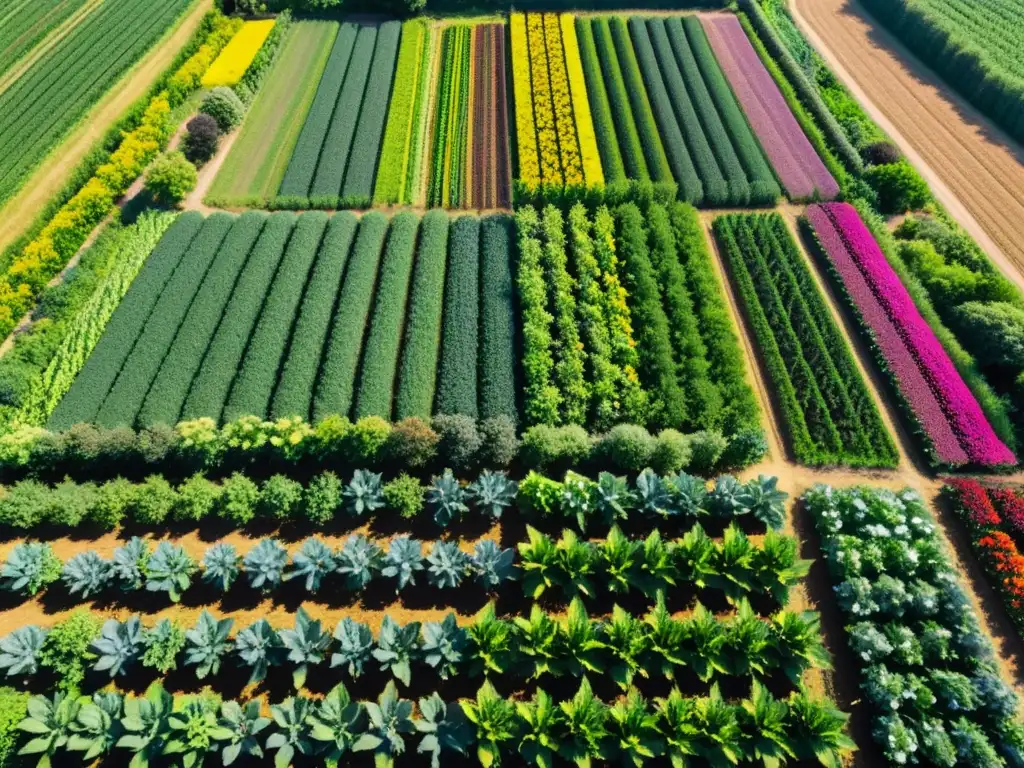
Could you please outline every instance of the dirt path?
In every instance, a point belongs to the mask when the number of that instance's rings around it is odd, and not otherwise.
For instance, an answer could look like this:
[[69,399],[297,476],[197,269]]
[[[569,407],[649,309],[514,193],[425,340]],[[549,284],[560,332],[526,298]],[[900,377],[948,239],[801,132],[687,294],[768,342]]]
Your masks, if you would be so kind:
[[32,224],[39,212],[66,182],[69,173],[84,159],[115,121],[139,98],[144,95],[158,76],[169,66],[196,29],[207,11],[213,6],[213,0],[198,0],[195,4],[170,32],[154,45],[149,53],[117,83],[83,119],[77,128],[55,148],[24,184],[20,192],[0,208],[0,220],[5,224],[0,230],[0,249],[4,248],[19,237]]
[[938,199],[1013,281],[1024,287],[1024,149],[957,96],[853,0],[792,0],[790,6],[797,24],[875,121],[889,134],[929,183]]

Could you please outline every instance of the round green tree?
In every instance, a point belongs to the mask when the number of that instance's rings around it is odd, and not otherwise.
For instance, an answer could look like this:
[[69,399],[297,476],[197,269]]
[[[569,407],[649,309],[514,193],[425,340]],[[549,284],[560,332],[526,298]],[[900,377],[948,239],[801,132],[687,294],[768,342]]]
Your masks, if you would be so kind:
[[158,203],[171,205],[179,203],[195,188],[198,176],[196,168],[181,152],[170,152],[156,159],[146,173],[146,189]]

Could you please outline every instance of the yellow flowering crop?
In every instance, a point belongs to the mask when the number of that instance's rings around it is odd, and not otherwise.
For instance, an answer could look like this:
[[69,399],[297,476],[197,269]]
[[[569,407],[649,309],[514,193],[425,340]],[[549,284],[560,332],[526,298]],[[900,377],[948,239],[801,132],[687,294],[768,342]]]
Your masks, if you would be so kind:
[[222,51],[202,79],[203,87],[231,86],[238,83],[275,25],[276,19],[245,22],[240,30]]
[[544,16],[544,25],[549,67],[551,92],[565,185],[583,185],[584,178],[574,114],[573,104],[562,41],[558,14],[547,12]]
[[548,60],[542,14],[527,14],[527,20],[535,125],[540,157],[541,179],[546,184],[558,186],[564,184],[548,66]]
[[530,61],[525,16],[521,13],[512,13],[510,19],[510,28],[513,76],[513,83],[520,180],[531,188],[540,184],[540,169],[537,150],[530,72]]
[[568,77],[585,180],[588,185],[603,185],[605,181],[587,91],[573,15],[565,12],[561,17],[561,31]]

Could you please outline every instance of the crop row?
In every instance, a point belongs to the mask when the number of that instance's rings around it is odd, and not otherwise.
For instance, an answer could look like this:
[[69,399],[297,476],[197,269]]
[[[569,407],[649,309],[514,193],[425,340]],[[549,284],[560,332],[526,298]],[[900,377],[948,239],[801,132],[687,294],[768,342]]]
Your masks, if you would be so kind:
[[761,347],[761,355],[778,396],[794,454],[800,461],[812,464],[846,463],[862,466],[895,466],[897,453],[848,347],[786,225],[779,214],[731,215],[717,218],[713,227],[745,308],[746,317]]
[[4,75],[10,67],[27,54],[53,30],[62,24],[85,5],[85,0],[40,0],[33,2],[24,1],[8,4],[0,16],[3,28],[0,32],[0,75]]
[[480,209],[511,208],[511,174],[506,74],[505,26],[497,24],[479,26],[474,29],[473,74],[471,106],[472,136],[465,207]]
[[995,466],[1015,463],[1014,455],[995,434],[976,400],[854,208],[844,203],[810,206],[806,224],[817,241],[821,257],[870,341],[880,368],[887,373],[910,419],[917,427],[933,463],[954,466],[962,465]]
[[793,199],[833,199],[839,192],[838,186],[791,112],[783,96],[760,60],[737,19],[732,17],[703,18],[704,29],[720,65],[788,196]]
[[848,622],[845,630],[852,663],[859,667],[862,696],[872,720],[872,735],[890,765],[906,764],[912,760],[935,765],[1001,766],[1019,761],[1024,727],[1017,718],[1017,697],[1012,689],[1002,681],[990,642],[979,626],[977,617],[928,510],[919,495],[909,489],[898,493],[867,487],[844,489],[816,486],[804,498],[820,534],[837,600]]
[[[699,602],[685,619],[674,619],[661,598],[642,619],[615,605],[608,620],[590,618],[581,600],[571,602],[564,621],[552,616],[535,603],[528,617],[497,618],[493,602],[480,611],[473,622],[460,627],[453,612],[440,621],[398,623],[386,614],[375,638],[370,627],[347,616],[339,621],[333,634],[299,607],[293,628],[277,629],[262,618],[231,636],[235,621],[230,615],[218,619],[204,609],[194,627],[186,630],[166,618],[147,628],[139,615],[104,622],[102,629],[86,640],[95,659],[88,663],[97,678],[124,678],[159,659],[157,670],[164,675],[190,665],[199,681],[214,677],[229,663],[249,672],[248,685],[263,683],[271,666],[291,671],[295,687],[300,689],[313,671],[318,688],[333,684],[337,676],[322,668],[329,657],[331,669],[341,667],[353,681],[375,670],[410,687],[412,678],[428,672],[432,681],[488,677],[499,684],[565,676],[577,678],[586,673],[609,673],[623,690],[656,670],[669,679],[682,678],[688,668],[705,684],[717,678],[771,678],[779,672],[797,685],[807,668],[827,668],[830,660],[821,640],[818,616],[812,612],[780,611],[764,620],[744,600],[730,617],[716,617]],[[0,639],[0,670],[21,680],[39,675],[50,629],[28,624]]]
[[[401,698],[391,682],[376,701],[353,701],[344,685],[338,685],[320,702],[300,695],[270,705],[271,718],[261,716],[261,702],[222,702],[219,696],[171,696],[161,685],[153,685],[142,698],[106,692],[82,699],[38,696],[28,701],[28,714],[18,727],[34,735],[21,749],[21,753],[53,755],[64,765],[73,753],[82,752],[90,759],[119,753],[144,755],[147,764],[183,760],[195,766],[219,754],[222,765],[231,765],[241,754],[249,762],[273,753],[275,766],[288,766],[299,755],[333,765],[354,760],[348,753],[371,753],[377,766],[416,764],[428,755],[434,768],[460,754],[466,760],[475,744],[476,760],[483,766],[498,766],[506,759],[541,766],[554,766],[556,758],[588,766],[592,760],[616,760],[639,767],[664,757],[679,765],[696,754],[714,764],[762,764],[765,738],[759,713],[772,713],[771,749],[798,759],[838,765],[855,747],[845,733],[847,717],[827,699],[817,699],[803,690],[777,700],[764,686],[754,683],[749,701],[726,703],[716,686],[706,697],[686,698],[676,689],[650,704],[635,690],[609,704],[596,697],[585,676],[573,698],[558,700],[539,688],[529,700],[517,701],[501,697],[489,681],[471,698],[446,703],[436,692],[415,702]],[[418,739],[415,757],[412,752],[413,738]]]
[[432,206],[459,207],[465,195],[464,184],[467,164],[466,145],[470,128],[469,102],[472,89],[471,74],[471,48],[475,28],[467,25],[455,25],[445,29],[442,36],[441,63],[435,95],[435,110],[429,188],[427,203]]
[[[429,416],[436,406],[438,412],[516,416],[514,381],[514,317],[510,290],[511,226],[507,219],[456,218],[449,239],[447,217],[437,212],[426,217],[420,238],[420,219],[406,211],[390,220],[375,212],[357,223],[352,215],[248,213],[239,217],[182,215],[162,240],[50,422],[55,427],[92,421],[111,426],[176,422],[181,415],[231,420],[247,414],[322,418],[333,413],[390,418],[397,400],[400,416]],[[478,359],[478,345],[495,354]],[[480,283],[482,258],[487,279]]]
[[131,0],[97,8],[0,94],[0,203],[9,199],[24,181],[29,173],[82,117],[103,93],[153,45],[188,5],[187,0],[160,2],[153,0]]
[[630,594],[639,599],[684,584],[721,593],[731,602],[760,596],[780,605],[788,604],[789,591],[805,577],[811,561],[798,559],[796,539],[770,529],[757,545],[733,523],[726,529],[721,542],[710,538],[700,524],[696,524],[680,540],[665,539],[655,530],[644,540],[632,540],[614,527],[604,541],[589,541],[566,528],[558,540],[527,525],[527,540],[517,543],[518,556],[489,539],[479,540],[469,555],[454,541],[435,541],[425,555],[422,542],[405,535],[391,539],[386,552],[377,542],[360,534],[351,534],[337,551],[317,537],[308,538],[292,556],[277,539],[263,538],[242,557],[231,543],[217,543],[206,549],[200,564],[180,545],[161,540],[152,552],[148,542],[136,536],[115,550],[110,561],[89,549],[61,563],[47,543],[18,543],[3,566],[3,591],[28,599],[61,580],[68,600],[85,601],[114,591],[160,593],[175,603],[193,586],[198,572],[211,590],[227,593],[244,576],[247,589],[270,593],[291,579],[301,579],[306,596],[337,596],[340,587],[356,595],[382,579],[395,588],[396,594],[425,581],[432,589],[455,589],[471,578],[490,592],[518,578],[523,596],[535,599],[556,592],[568,601],[581,596],[593,601],[611,594]]

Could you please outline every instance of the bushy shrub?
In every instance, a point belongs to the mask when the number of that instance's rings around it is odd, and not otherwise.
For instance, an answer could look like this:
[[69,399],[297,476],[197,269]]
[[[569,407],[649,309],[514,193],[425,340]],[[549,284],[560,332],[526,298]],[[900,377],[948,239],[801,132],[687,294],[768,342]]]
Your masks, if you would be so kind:
[[405,466],[416,468],[427,466],[436,456],[440,435],[419,417],[408,417],[396,423],[389,434],[386,451],[389,458]]
[[497,468],[506,467],[512,463],[519,451],[519,440],[517,436],[515,424],[511,418],[504,415],[483,419],[478,426],[481,439],[481,446],[478,456],[480,463],[485,466]]
[[134,522],[143,525],[160,525],[166,520],[177,501],[177,495],[174,489],[162,475],[150,475],[138,489],[131,508],[131,515]]
[[284,521],[297,516],[303,496],[303,489],[301,483],[279,474],[269,478],[262,486],[256,511],[263,517],[280,521]]
[[217,121],[211,116],[201,112],[193,118],[186,124],[187,132],[182,142],[184,156],[191,162],[197,166],[204,164],[215,154],[221,132]]
[[861,151],[862,156],[866,163],[872,166],[891,164],[899,161],[902,156],[898,148],[893,144],[887,141],[878,141],[866,145]]
[[971,351],[981,366],[996,365],[1008,366],[1019,370],[1024,367],[1024,309],[1005,302],[967,302],[957,307],[952,314],[952,325],[961,336],[972,340]]
[[79,610],[63,621],[55,625],[47,636],[39,655],[40,665],[52,671],[57,688],[64,693],[77,693],[90,663],[89,647],[92,641],[99,633],[101,626],[101,620],[89,610]]
[[595,452],[601,459],[626,472],[638,473],[650,465],[656,446],[656,439],[643,427],[630,424],[621,424],[614,427],[599,439],[595,447]]
[[218,510],[218,515],[236,526],[241,527],[251,522],[255,515],[260,496],[259,489],[253,481],[240,473],[235,473],[223,481],[221,500]]
[[404,519],[413,519],[422,511],[424,503],[424,488],[419,480],[405,473],[403,473],[396,478],[383,485],[383,495],[387,507],[396,512]]
[[434,417],[432,423],[434,430],[439,434],[438,459],[441,464],[458,472],[468,469],[475,461],[482,442],[475,419],[464,414],[441,414]]
[[884,213],[894,214],[919,209],[929,202],[931,197],[927,183],[905,159],[892,163],[874,166],[866,170],[864,177],[868,184],[876,190],[880,210]]
[[376,464],[382,456],[382,452],[387,444],[392,428],[391,424],[378,416],[368,416],[360,419],[346,431],[343,441],[345,458],[355,466]]
[[5,686],[0,689],[0,767],[5,768],[14,764],[15,747],[22,732],[16,727],[27,715],[27,704],[31,694],[27,692],[18,691],[13,688]]
[[701,475],[709,475],[713,473],[717,463],[727,447],[727,441],[718,431],[707,430],[695,433],[691,437],[691,457],[689,468],[691,473]]
[[325,525],[331,521],[341,504],[343,487],[341,482],[337,475],[332,472],[324,472],[314,477],[310,482],[306,490],[304,498],[304,516],[316,525]]
[[759,428],[743,428],[730,438],[728,444],[719,461],[719,466],[724,469],[737,469],[755,464],[768,454],[768,443],[763,430]]
[[205,96],[199,109],[201,113],[212,117],[217,123],[221,131],[226,133],[239,124],[244,119],[245,108],[238,96],[229,88],[221,86],[213,89]]
[[542,424],[529,428],[522,437],[521,458],[527,467],[541,469],[559,465],[571,466],[584,462],[589,458],[591,450],[591,439],[585,430],[577,425],[559,427]]
[[123,478],[118,478],[100,486],[93,504],[87,516],[88,520],[100,527],[108,530],[112,530],[120,526],[128,510],[133,505],[136,490],[134,484]]
[[691,454],[690,438],[674,429],[664,429],[657,436],[650,462],[651,468],[660,475],[667,475],[681,471],[689,465]]
[[172,205],[179,203],[195,188],[198,178],[196,167],[180,152],[170,152],[155,160],[146,172],[145,181],[145,188],[158,203]]
[[172,519],[181,522],[198,522],[213,514],[221,494],[220,486],[212,482],[200,474],[196,474],[190,478],[178,488],[177,496],[171,514]]

